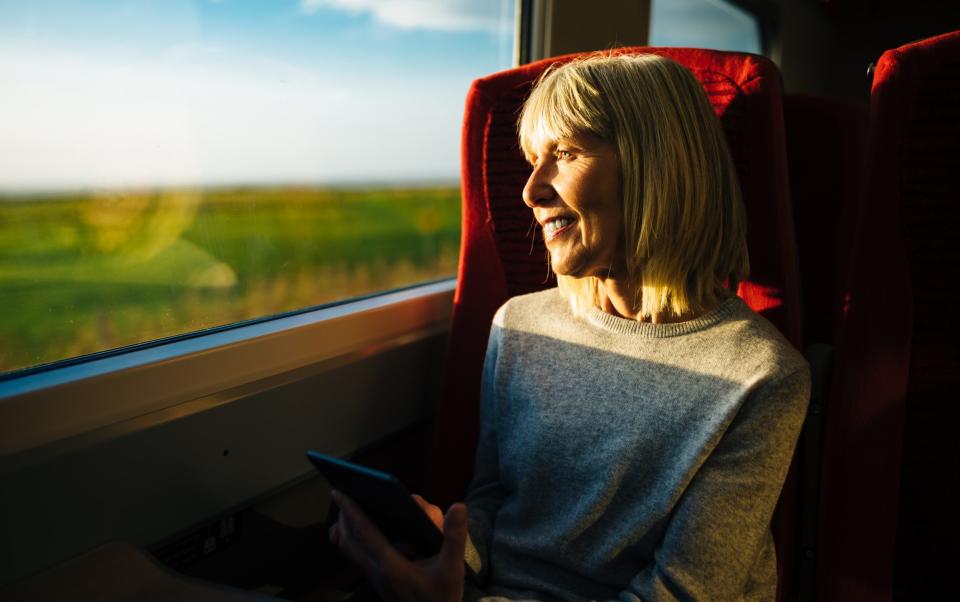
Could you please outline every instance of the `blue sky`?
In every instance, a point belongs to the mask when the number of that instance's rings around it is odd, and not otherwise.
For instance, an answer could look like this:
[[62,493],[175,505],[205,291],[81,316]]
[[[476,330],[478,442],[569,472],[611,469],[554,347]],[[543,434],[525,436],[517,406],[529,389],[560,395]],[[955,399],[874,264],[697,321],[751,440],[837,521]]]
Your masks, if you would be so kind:
[[188,184],[441,180],[457,180],[460,124],[466,90],[472,78],[511,66],[513,38],[513,0],[486,2],[415,0],[387,3],[376,0],[209,0],[34,2],[0,2],[0,80],[5,91],[0,100],[0,190]]
[[[459,142],[463,103],[470,80],[512,65],[514,0],[141,0],[31,1],[0,0],[0,192],[161,185],[457,180],[459,169]],[[743,33],[752,27],[744,14],[718,0],[653,0],[650,45],[689,45],[760,51]]]
[[759,42],[759,33],[754,19],[741,9],[723,0],[652,0],[650,34],[649,45],[654,46],[682,46],[698,48],[712,48],[757,53],[761,53]]

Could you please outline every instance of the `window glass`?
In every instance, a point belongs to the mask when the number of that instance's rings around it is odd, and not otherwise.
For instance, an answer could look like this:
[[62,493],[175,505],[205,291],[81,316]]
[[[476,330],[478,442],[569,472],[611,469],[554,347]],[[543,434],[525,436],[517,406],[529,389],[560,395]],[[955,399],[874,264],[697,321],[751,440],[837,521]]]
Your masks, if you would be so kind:
[[762,52],[759,26],[754,16],[731,3],[723,0],[651,0],[650,46],[679,46],[748,52],[758,54]]
[[103,0],[84,2],[35,0],[0,4],[0,300],[0,372],[298,309],[455,274],[459,240],[459,139],[465,94],[471,79],[512,65],[515,14],[514,0]]

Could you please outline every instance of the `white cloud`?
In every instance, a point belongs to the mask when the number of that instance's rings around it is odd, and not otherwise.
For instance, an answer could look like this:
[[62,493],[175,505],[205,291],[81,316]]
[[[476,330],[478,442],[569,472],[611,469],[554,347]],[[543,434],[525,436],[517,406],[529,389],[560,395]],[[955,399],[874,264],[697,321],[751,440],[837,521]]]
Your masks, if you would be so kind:
[[401,180],[456,176],[463,88],[440,81],[423,81],[417,88],[397,86],[387,103],[383,96],[384,82],[336,77],[275,60],[242,61],[219,49],[185,45],[170,50],[163,59],[151,60],[81,57],[68,51],[22,52],[0,47],[0,79],[5,85],[0,100],[0,190],[293,181],[297,182]]
[[403,29],[419,28],[446,31],[489,31],[502,33],[504,28],[512,28],[512,8],[514,4],[512,0],[486,0],[482,1],[470,0],[300,0],[300,6],[304,13],[311,14],[325,8],[347,11],[354,14],[369,13],[380,23]]

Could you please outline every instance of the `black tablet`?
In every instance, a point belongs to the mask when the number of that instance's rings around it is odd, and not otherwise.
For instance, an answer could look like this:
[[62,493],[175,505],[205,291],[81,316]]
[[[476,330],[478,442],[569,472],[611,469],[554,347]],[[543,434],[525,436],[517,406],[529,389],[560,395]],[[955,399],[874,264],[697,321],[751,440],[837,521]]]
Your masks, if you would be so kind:
[[392,475],[311,450],[306,453],[308,458],[330,483],[333,487],[353,499],[391,541],[412,544],[422,556],[433,556],[440,551],[443,541],[442,534],[398,479]]

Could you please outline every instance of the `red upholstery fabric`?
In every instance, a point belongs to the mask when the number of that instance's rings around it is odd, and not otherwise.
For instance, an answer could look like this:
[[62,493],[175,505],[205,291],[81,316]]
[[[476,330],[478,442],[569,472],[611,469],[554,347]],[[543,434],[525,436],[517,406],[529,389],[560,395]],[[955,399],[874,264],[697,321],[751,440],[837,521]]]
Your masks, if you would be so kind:
[[[477,432],[477,406],[484,349],[493,313],[508,297],[556,285],[547,268],[545,247],[528,208],[522,203],[521,192],[530,170],[518,148],[516,126],[518,112],[533,83],[549,64],[571,60],[572,55],[529,64],[475,81],[468,93],[462,143],[463,228],[459,277],[441,396],[437,410],[432,472],[434,498],[441,506],[463,497],[470,479]],[[774,65],[762,57],[740,53],[678,48],[629,48],[623,52],[649,52],[666,56],[687,66],[702,83],[724,127],[740,178],[748,214],[752,272],[749,281],[742,284],[739,293],[755,308],[777,325],[795,345],[800,345],[800,318],[792,223],[788,198],[780,77]],[[783,566],[792,568],[793,508],[789,508],[775,528]],[[788,569],[782,582],[789,582]]]
[[954,430],[960,415],[955,393],[960,385],[960,322],[957,317],[960,275],[960,208],[956,189],[960,178],[960,31],[890,50],[881,57],[874,76],[869,125],[867,174],[853,255],[847,316],[838,350],[836,377],[828,410],[821,494],[821,550],[818,565],[818,600],[952,599],[955,550],[958,537],[956,478],[960,444]]
[[803,338],[806,344],[818,342],[834,343],[841,315],[857,206],[859,200],[868,121],[868,105],[840,99],[787,93],[784,97],[784,111],[791,198],[795,220],[803,309]]

